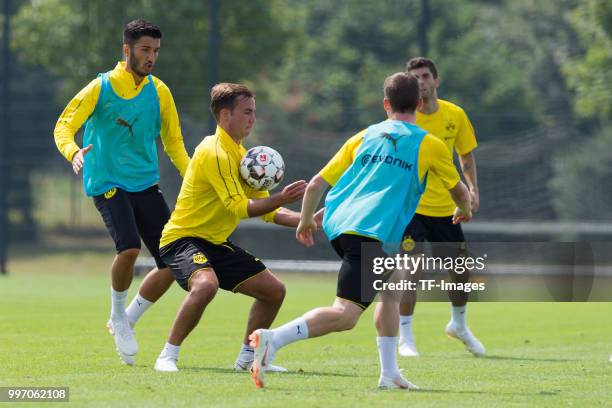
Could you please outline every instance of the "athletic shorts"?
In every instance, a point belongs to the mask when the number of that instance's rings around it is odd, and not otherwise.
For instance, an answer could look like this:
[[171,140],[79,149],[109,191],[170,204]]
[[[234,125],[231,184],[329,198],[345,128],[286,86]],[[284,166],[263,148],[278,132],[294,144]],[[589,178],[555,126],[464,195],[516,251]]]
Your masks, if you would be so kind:
[[190,291],[190,279],[195,272],[203,269],[212,267],[218,279],[220,288],[230,291],[235,292],[242,283],[254,276],[266,270],[266,266],[257,258],[229,241],[219,244],[214,244],[204,239],[192,237],[185,237],[177,240],[161,248],[160,253],[163,260],[171,269],[178,284],[186,291]]
[[452,216],[444,217],[435,217],[415,214],[411,221],[405,230],[402,245],[402,249],[406,252],[414,252],[415,248],[421,248],[423,247],[415,244],[426,241],[437,244],[432,245],[433,256],[440,257],[456,257],[465,253],[465,238],[460,224],[453,224],[452,220]]
[[[371,305],[377,293],[373,286],[376,279],[387,280],[383,275],[375,275],[372,271],[373,257],[386,257],[387,255],[382,249],[382,243],[376,239],[350,234],[342,234],[331,241],[331,245],[342,260],[338,276],[336,297],[343,299],[348,300],[365,310]],[[362,244],[366,244],[367,250],[362,250]]]
[[130,249],[140,249],[142,240],[155,260],[157,267],[162,268],[166,267],[159,254],[159,244],[163,229],[170,217],[170,212],[158,184],[139,192],[127,192],[119,188],[114,188],[101,195],[93,197],[94,203],[100,213],[108,231],[115,243],[117,253]]

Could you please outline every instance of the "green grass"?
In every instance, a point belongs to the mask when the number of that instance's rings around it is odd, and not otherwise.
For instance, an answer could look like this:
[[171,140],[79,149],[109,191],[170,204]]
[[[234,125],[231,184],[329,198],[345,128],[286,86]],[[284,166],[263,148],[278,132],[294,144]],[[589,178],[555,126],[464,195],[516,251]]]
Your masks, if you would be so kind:
[[[417,308],[415,328],[421,358],[399,360],[406,377],[423,388],[419,392],[377,391],[378,364],[371,310],[367,312],[354,330],[294,344],[279,352],[276,362],[290,369],[290,373],[268,375],[268,389],[256,390],[247,374],[232,372],[231,367],[239,349],[250,301],[243,296],[220,292],[182,348],[178,374],[158,374],[152,368],[184,293],[176,286],[142,318],[137,327],[140,350],[135,368],[123,366],[115,355],[113,341],[104,328],[109,310],[109,279],[104,272],[111,255],[104,253],[86,253],[74,257],[32,254],[10,264],[13,275],[0,278],[0,386],[70,386],[70,403],[77,406],[229,406],[305,407],[356,406],[612,406],[612,364],[607,361],[612,348],[612,303],[478,303],[469,306],[469,321],[473,330],[487,347],[489,357],[477,359],[470,356],[457,341],[447,339],[442,333],[449,314],[448,305],[443,303],[420,303]],[[277,323],[285,322],[316,306],[330,304],[336,291],[334,277],[281,274],[289,291]],[[135,281],[130,291],[134,293],[139,282]]]

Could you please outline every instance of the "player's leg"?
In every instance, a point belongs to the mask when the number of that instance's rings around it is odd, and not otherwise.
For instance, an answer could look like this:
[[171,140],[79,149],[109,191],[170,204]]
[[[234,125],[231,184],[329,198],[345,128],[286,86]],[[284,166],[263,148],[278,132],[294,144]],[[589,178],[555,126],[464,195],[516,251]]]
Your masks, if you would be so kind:
[[206,307],[214,297],[218,289],[218,282],[214,271],[211,267],[197,271],[191,278],[189,292],[180,307],[168,338],[168,342],[176,346],[180,346],[189,333],[193,330],[199,321]]
[[[365,309],[362,305],[347,299],[336,298],[332,306],[316,308],[304,314],[303,319],[308,328],[308,337],[311,338],[322,336],[330,333],[350,330],[356,325],[361,315]],[[277,344],[283,344],[281,335]]]
[[[415,337],[413,333],[413,316],[417,299],[417,291],[406,291],[403,296],[399,308],[400,313],[399,322],[400,334],[398,350],[400,355],[407,357],[416,357],[420,355],[417,350]],[[427,230],[426,217],[416,213],[413,218],[405,230],[402,245],[402,252],[410,254],[416,253],[423,250],[423,244],[427,236]]]
[[175,280],[170,269],[167,267],[160,268],[157,266],[147,273],[142,281],[137,293],[134,297],[126,310],[130,324],[134,327],[140,318],[170,287]]
[[169,372],[178,371],[176,364],[178,360],[180,348],[182,343],[188,335],[197,325],[206,307],[213,299],[218,289],[218,282],[215,274],[213,268],[207,268],[195,272],[190,279],[190,287],[189,292],[182,303],[173,324],[167,341],[155,364],[155,370]]
[[[486,351],[483,345],[472,333],[467,324],[467,313],[468,293],[464,291],[449,291],[448,295],[451,302],[451,318],[445,329],[446,334],[450,337],[455,338],[463,342],[467,350],[475,356],[483,356]],[[450,257],[454,258],[466,256],[466,247],[464,235],[460,224],[452,224],[452,217],[439,217],[432,228],[435,233],[434,256],[445,258]],[[448,270],[449,277],[452,282],[463,283],[469,282],[470,275],[468,269],[459,273],[452,270]]]
[[160,249],[161,256],[165,263],[171,268],[177,282],[188,293],[181,305],[174,321],[167,341],[155,364],[155,371],[171,372],[178,371],[176,365],[178,358],[181,344],[188,335],[197,325],[206,307],[214,297],[219,287],[219,281],[205,254],[205,249],[199,244],[199,240],[192,238],[182,238]]
[[297,341],[320,336],[333,332],[343,331],[353,329],[363,312],[369,305],[373,299],[363,299],[361,288],[361,243],[365,241],[374,242],[377,241],[358,236],[344,234],[332,241],[334,248],[343,259],[338,278],[337,297],[332,306],[316,308],[293,320],[273,330],[257,329],[249,337],[255,350],[255,359],[251,370],[253,379],[257,387],[264,387],[264,372],[267,365],[273,360],[277,350],[287,345]]
[[135,217],[139,233],[142,239],[155,261],[156,265],[145,277],[140,285],[139,290],[126,310],[132,328],[145,311],[166,292],[174,281],[174,277],[170,269],[162,260],[159,253],[160,238],[164,227],[170,217],[170,211],[158,186],[154,186],[144,191],[131,194],[135,205]]
[[383,300],[376,305],[374,317],[374,321],[377,332],[377,345],[381,371],[379,381],[379,387],[383,389],[418,389],[418,387],[404,378],[398,367],[396,350],[398,346],[399,306],[397,300],[393,299],[393,295],[387,296],[383,295]]
[[255,385],[259,388],[264,386],[264,379],[263,372],[268,370],[268,367],[274,359],[276,353],[280,348],[297,341],[321,336],[334,332],[349,330],[354,327],[365,309],[351,301],[344,299],[336,298],[332,306],[316,308],[293,320],[273,330],[259,329],[253,331],[249,337],[250,343],[254,350],[254,359],[251,371]]
[[[308,324],[308,337],[318,337],[332,332],[350,330],[355,326],[364,310],[366,310],[374,299],[376,293],[372,288],[371,282],[362,278],[373,278],[373,273],[362,274],[362,244],[372,244],[379,248],[379,241],[359,236],[347,234],[342,234],[331,242],[334,249],[343,260],[338,275],[336,298],[332,306],[314,309],[304,314],[303,319]],[[368,253],[369,258],[375,255]],[[372,248],[367,249],[372,253]]]
[[[268,329],[274,320],[281,306],[285,296],[286,291],[283,283],[267,269],[247,279],[239,284],[233,291],[255,298],[250,310],[245,334],[238,357],[233,367],[239,371],[248,370],[254,359],[254,351],[248,338],[250,333],[259,328]],[[270,371],[286,371],[286,369],[269,364],[267,369]]]
[[[258,328],[269,328],[280,308],[285,296],[285,288],[281,281],[272,274],[260,260],[228,240],[221,244],[207,243],[207,251],[218,275],[220,288],[237,293],[241,293],[253,297],[255,300],[250,310],[245,337],[242,339],[240,351],[234,365],[236,371],[244,371],[250,368],[254,358],[254,349],[249,345],[248,334]],[[283,367],[269,366],[276,371],[286,371]]]
[[140,250],[140,241],[134,216],[132,204],[127,193],[120,189],[114,188],[105,194],[94,197],[94,203],[100,213],[109,232],[115,243],[117,254],[114,259],[111,269],[111,279],[112,283],[111,292],[111,317],[107,324],[109,331],[113,334],[118,352],[122,360],[129,365],[134,364],[134,357],[138,350],[138,346],[130,326],[125,310],[125,302],[128,290],[132,280],[134,264]]

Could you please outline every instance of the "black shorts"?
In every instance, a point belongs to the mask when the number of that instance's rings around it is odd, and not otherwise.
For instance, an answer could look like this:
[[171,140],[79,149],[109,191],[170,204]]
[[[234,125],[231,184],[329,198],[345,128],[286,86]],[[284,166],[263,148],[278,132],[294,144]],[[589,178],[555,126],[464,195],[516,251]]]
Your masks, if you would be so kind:
[[196,272],[203,269],[212,267],[218,279],[220,288],[234,292],[246,280],[264,271],[266,267],[262,262],[241,248],[228,241],[221,244],[214,244],[204,239],[192,237],[185,237],[177,240],[161,248],[160,253],[163,260],[171,269],[177,282],[186,291],[190,291],[190,278]]
[[434,244],[432,250],[434,256],[447,257],[455,257],[464,253],[466,248],[464,235],[460,224],[453,224],[452,220],[452,216],[444,217],[439,217],[427,216],[416,213],[405,230],[402,245],[402,249],[406,252],[414,252],[416,247],[420,252],[423,247],[415,244],[427,241]]
[[387,257],[387,254],[383,251],[381,242],[375,239],[351,234],[342,234],[331,241],[332,246],[336,252],[342,259],[342,263],[339,271],[336,296],[342,299],[349,300],[365,310],[371,305],[377,293],[373,285],[376,279],[386,280],[384,277],[376,275],[372,272],[373,257]]
[[166,267],[159,254],[159,244],[163,229],[170,217],[170,211],[158,186],[156,185],[139,192],[127,192],[118,188],[113,188],[104,194],[93,197],[94,203],[101,215],[106,227],[114,241],[117,253],[130,249],[140,249],[142,240],[155,260],[157,267],[162,268]]

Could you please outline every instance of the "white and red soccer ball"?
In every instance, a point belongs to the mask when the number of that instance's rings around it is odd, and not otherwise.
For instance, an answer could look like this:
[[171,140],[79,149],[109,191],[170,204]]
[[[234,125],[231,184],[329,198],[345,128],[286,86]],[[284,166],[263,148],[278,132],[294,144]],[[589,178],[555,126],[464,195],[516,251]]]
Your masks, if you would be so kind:
[[280,154],[275,150],[266,146],[257,146],[248,150],[246,154],[242,159],[240,163],[240,174],[247,184],[252,188],[257,190],[266,191],[273,189],[283,180],[285,169],[285,164]]

